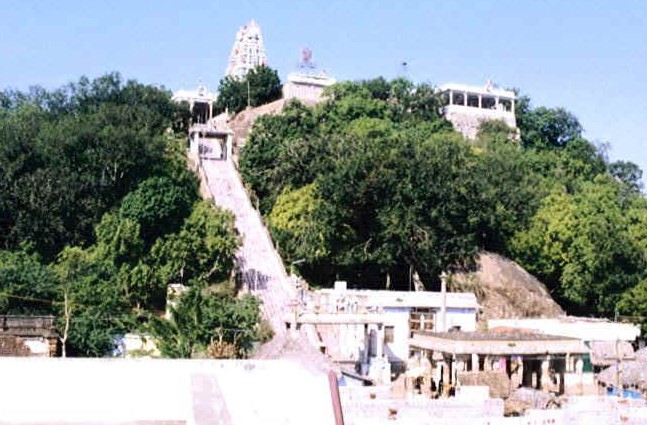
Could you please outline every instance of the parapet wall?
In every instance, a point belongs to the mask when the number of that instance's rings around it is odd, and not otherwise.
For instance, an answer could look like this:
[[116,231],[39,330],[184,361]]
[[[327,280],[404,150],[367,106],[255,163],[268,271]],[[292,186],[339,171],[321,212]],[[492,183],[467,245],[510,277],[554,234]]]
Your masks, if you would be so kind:
[[472,140],[476,138],[481,123],[485,121],[498,120],[502,120],[507,125],[512,128],[516,128],[516,122],[514,113],[495,109],[484,109],[458,105],[449,105],[445,107],[445,116],[452,124],[455,130],[459,132],[466,138]]

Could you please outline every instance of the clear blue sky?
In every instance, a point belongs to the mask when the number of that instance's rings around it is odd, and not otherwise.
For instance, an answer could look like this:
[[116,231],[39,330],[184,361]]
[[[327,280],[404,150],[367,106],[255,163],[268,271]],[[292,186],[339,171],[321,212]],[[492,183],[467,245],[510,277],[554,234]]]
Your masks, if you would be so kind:
[[563,106],[579,117],[590,140],[610,143],[609,158],[635,161],[647,172],[647,0],[541,0],[534,1],[442,0],[395,1],[362,0],[236,1],[209,0],[1,0],[0,5],[0,88],[25,89],[35,83],[51,89],[83,76],[95,77],[112,70],[143,82],[160,84],[170,89],[193,88],[200,79],[214,90],[222,77],[237,28],[253,18],[261,25],[271,66],[283,77],[295,68],[302,47],[311,47],[316,63],[338,79],[360,79],[382,75],[389,78],[402,74],[401,62],[408,62],[407,76],[416,82],[484,84],[488,78],[505,87],[517,87],[532,98],[534,105]]

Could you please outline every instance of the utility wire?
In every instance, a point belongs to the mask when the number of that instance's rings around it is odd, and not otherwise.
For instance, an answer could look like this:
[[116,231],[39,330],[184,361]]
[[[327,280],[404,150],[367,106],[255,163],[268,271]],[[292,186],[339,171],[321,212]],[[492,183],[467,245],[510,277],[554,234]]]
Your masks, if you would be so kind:
[[[113,321],[122,320],[130,317],[125,314],[123,316],[105,315],[100,315],[92,317],[71,315],[70,320],[73,321],[93,321],[91,322],[104,321],[108,322]],[[65,303],[61,301],[50,300],[39,298],[12,294],[0,291],[0,297],[13,298],[28,301],[37,302],[54,305],[64,305]],[[215,329],[238,332],[248,332],[250,329],[238,328],[218,327]],[[90,308],[89,306],[78,303],[70,303],[70,305]],[[63,316],[54,316],[58,319],[63,319]]]

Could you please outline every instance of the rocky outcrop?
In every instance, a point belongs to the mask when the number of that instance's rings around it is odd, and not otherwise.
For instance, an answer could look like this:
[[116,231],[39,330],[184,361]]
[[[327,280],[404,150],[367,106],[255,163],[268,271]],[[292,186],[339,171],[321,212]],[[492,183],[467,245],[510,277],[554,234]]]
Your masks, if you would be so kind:
[[552,298],[545,285],[513,261],[499,255],[491,253],[481,253],[477,259],[474,269],[453,274],[448,279],[448,290],[460,292],[475,292],[481,308],[479,323],[485,325],[489,319],[515,318],[550,318],[562,316],[566,313]]

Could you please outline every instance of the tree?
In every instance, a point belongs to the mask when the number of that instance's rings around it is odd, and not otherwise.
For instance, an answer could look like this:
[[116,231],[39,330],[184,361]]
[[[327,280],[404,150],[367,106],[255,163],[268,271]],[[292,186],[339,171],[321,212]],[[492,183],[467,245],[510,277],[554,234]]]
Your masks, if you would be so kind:
[[182,223],[190,212],[192,204],[197,198],[190,188],[183,187],[167,177],[152,177],[142,182],[136,189],[125,196],[119,208],[119,215],[124,218],[131,219],[141,226],[142,237],[148,247],[152,246],[155,240],[164,234],[174,232],[179,229]]
[[215,105],[217,109],[222,111],[227,110],[231,113],[236,113],[242,111],[249,103],[251,106],[251,100],[248,96],[247,86],[247,82],[236,77],[230,76],[226,76],[219,82],[218,97]]
[[290,190],[286,188],[278,198],[267,219],[268,225],[278,248],[286,262],[290,262],[300,259],[304,259],[312,263],[325,259],[328,254],[328,241],[325,240],[326,232],[320,228],[317,219],[317,213],[321,202],[317,197],[316,184],[312,183],[295,190]]
[[0,245],[14,250],[23,241],[32,243],[35,250],[50,262],[65,245],[87,245],[93,242],[93,225],[129,191],[158,170],[157,164],[163,163],[166,140],[160,135],[171,124],[175,108],[170,99],[170,93],[162,89],[132,81],[124,82],[118,74],[112,73],[92,81],[82,77],[78,82],[51,92],[37,88],[27,93],[4,93],[4,107],[0,120],[0,207],[2,213]]
[[[240,171],[244,181],[254,192],[260,200],[260,208],[263,213],[269,212],[276,198],[285,186],[297,187],[314,182],[314,177],[326,164],[328,143],[317,136],[317,122],[312,110],[297,102],[290,102],[280,115],[268,115],[259,117],[255,122],[248,141],[242,150],[240,162]],[[279,161],[283,165],[275,167]]]
[[397,171],[390,181],[397,182],[388,203],[384,203],[378,216],[382,227],[382,245],[394,250],[392,256],[403,258],[419,273],[426,287],[430,289],[437,287],[439,274],[449,268],[468,262],[478,250],[478,238],[471,208],[476,191],[475,181],[470,176],[473,158],[469,147],[456,135],[439,134],[423,141],[408,140],[406,154],[397,154],[398,162],[406,159],[407,165],[401,164],[389,167]]
[[604,176],[599,176],[592,182],[582,183],[577,193],[571,194],[557,192],[547,197],[533,219],[528,230],[519,232],[512,241],[512,249],[517,261],[542,280],[574,311],[581,313],[593,313],[608,316],[612,315],[623,292],[637,284],[646,271],[645,251],[641,249],[629,231],[629,224],[618,184]]
[[502,120],[486,120],[480,124],[477,135],[477,141],[481,144],[486,146],[492,143],[496,143],[509,142],[515,139],[515,130],[511,128]]
[[246,79],[249,85],[249,89],[250,101],[252,106],[259,106],[281,98],[282,94],[282,86],[277,71],[266,66],[260,65],[253,69],[246,75]]
[[231,112],[236,113],[242,111],[248,105],[253,107],[265,104],[281,98],[282,93],[280,80],[276,71],[264,65],[259,65],[242,78],[230,76],[226,76],[220,81],[218,98],[216,102],[216,108],[222,110],[228,109]]
[[198,284],[194,284],[189,291],[182,294],[177,307],[172,309],[170,320],[153,318],[151,322],[151,331],[158,341],[160,350],[165,357],[178,358],[189,358],[200,352],[204,352],[213,341],[225,342],[233,346],[235,357],[245,357],[251,349],[251,342],[256,339],[260,317],[257,299],[248,295],[239,299],[211,294],[208,290]]
[[114,214],[107,213],[103,216],[101,221],[95,226],[96,242],[93,248],[96,252],[97,256],[119,267],[123,264],[133,265],[142,257],[144,250],[144,246],[141,236],[140,224],[131,219],[118,216]]
[[52,268],[56,271],[62,282],[59,298],[65,302],[59,304],[61,310],[59,316],[64,318],[63,329],[63,340],[66,345],[65,351],[73,356],[102,357],[114,351],[117,339],[133,326],[133,318],[124,299],[122,290],[116,278],[117,271],[113,264],[98,256],[94,252],[76,247],[68,247],[61,252]]
[[233,215],[229,212],[224,211],[207,201],[202,201],[195,204],[190,216],[186,219],[179,233],[170,234],[158,240],[151,250],[152,261],[160,270],[160,275],[165,283],[185,283],[196,280],[212,283],[218,283],[229,277],[233,266],[233,256],[239,245],[239,239],[235,233]]
[[643,172],[638,165],[632,162],[619,160],[609,164],[608,166],[608,170],[611,175],[621,181],[633,192],[639,192],[642,188],[642,180]]
[[52,314],[56,308],[52,303],[56,298],[56,293],[59,282],[56,275],[40,262],[39,257],[35,254],[31,254],[23,250],[13,252],[7,251],[0,251],[0,314]]
[[145,308],[152,309],[163,309],[166,290],[166,285],[161,279],[157,270],[145,262],[149,259],[145,256],[148,251],[141,236],[140,224],[133,220],[113,214],[105,214],[100,223],[95,227],[96,243],[91,248],[92,255],[114,268],[116,274],[113,278],[121,290],[120,295],[128,306],[136,311],[141,311]]
[[510,240],[519,229],[526,228],[539,207],[542,198],[547,195],[547,188],[542,184],[541,177],[533,168],[532,159],[517,145],[504,136],[506,127],[495,127],[503,132],[496,135],[483,136],[486,144],[484,149],[478,149],[469,176],[474,182],[474,195],[471,200],[472,219],[476,223],[479,246],[488,251],[509,255],[508,245]]
[[521,142],[524,147],[529,148],[537,148],[541,149],[550,148],[560,148],[566,146],[569,142],[582,136],[583,128],[577,118],[571,113],[563,108],[532,107],[528,96],[519,96],[517,100],[515,109],[517,121],[517,125],[521,134]]

